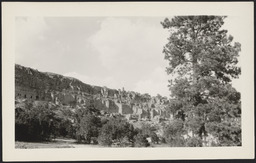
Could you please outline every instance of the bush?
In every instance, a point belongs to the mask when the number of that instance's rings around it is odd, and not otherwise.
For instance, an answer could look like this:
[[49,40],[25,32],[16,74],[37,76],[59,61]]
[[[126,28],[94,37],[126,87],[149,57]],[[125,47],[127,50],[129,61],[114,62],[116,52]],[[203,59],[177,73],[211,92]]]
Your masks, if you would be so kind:
[[183,137],[174,137],[176,138],[172,138],[171,140],[168,140],[170,146],[173,147],[186,147],[185,141]]
[[143,124],[141,130],[142,135],[147,136],[145,137],[150,137],[152,141],[152,143],[158,143],[159,141],[159,139],[156,133],[155,134],[156,129],[155,127],[148,124]]
[[159,138],[155,132],[151,133],[149,136],[151,137],[152,143],[158,144],[159,142]]
[[178,119],[173,121],[172,122],[172,123],[165,126],[164,129],[164,134],[163,136],[165,140],[170,146],[175,147],[181,147],[185,146],[185,141],[183,137],[182,136],[183,132],[184,133],[183,125],[183,121]]
[[147,139],[146,140],[146,136],[141,133],[140,133],[136,135],[135,138],[134,146],[137,147],[146,147],[150,146],[150,145]]
[[131,142],[129,138],[126,136],[122,138],[120,142],[120,147],[133,147],[133,142]]
[[98,141],[100,145],[105,146],[111,146],[112,144],[112,139],[110,135],[101,134],[98,138]]
[[189,147],[202,147],[202,142],[201,138],[195,137],[190,138],[186,139],[186,146]]

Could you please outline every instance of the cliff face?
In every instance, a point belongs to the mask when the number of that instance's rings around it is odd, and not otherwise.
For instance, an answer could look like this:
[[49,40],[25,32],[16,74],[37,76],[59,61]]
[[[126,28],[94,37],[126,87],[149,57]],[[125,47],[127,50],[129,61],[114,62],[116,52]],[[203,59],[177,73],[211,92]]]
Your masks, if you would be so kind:
[[23,99],[35,101],[40,101],[51,102],[56,105],[63,106],[77,107],[75,106],[83,106],[89,98],[93,98],[97,109],[101,110],[106,113],[120,114],[125,115],[127,119],[144,120],[154,120],[158,121],[161,119],[166,119],[170,118],[170,114],[167,113],[166,109],[168,105],[169,101],[165,98],[161,97],[152,97],[148,95],[142,95],[138,93],[122,90],[109,89],[106,87],[92,86],[84,83],[77,79],[56,74],[50,73],[44,73],[30,68],[15,64],[15,99],[19,100]]

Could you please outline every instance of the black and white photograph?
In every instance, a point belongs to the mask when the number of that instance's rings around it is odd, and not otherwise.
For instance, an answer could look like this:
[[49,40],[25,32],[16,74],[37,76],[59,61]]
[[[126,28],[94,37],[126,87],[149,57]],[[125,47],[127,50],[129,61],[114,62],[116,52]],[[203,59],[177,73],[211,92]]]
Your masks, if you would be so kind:
[[[95,10],[90,10],[85,14],[58,14],[64,12],[56,10],[57,14],[45,13],[44,6],[37,6],[31,5],[31,10],[12,17],[12,50],[13,54],[11,58],[12,81],[8,81],[11,86],[12,107],[8,108],[12,114],[12,146],[12,150],[22,152],[40,150],[51,152],[53,150],[84,151],[105,151],[128,150],[133,152],[143,150],[148,151],[189,150],[209,151],[218,149],[222,150],[229,149],[238,152],[254,148],[252,131],[244,128],[244,124],[254,131],[254,108],[252,98],[253,82],[253,36],[244,32],[253,32],[252,14],[245,20],[246,14],[233,14],[222,12],[174,12],[152,15],[143,14],[133,15],[129,8],[141,9],[141,5],[134,3],[120,3],[121,9],[127,8],[129,14],[123,14],[117,6],[99,3],[85,3],[77,8],[69,6],[75,13],[94,6]],[[241,8],[252,11],[252,3],[242,3]],[[169,154],[155,157],[159,159],[168,159]],[[94,15],[95,11],[105,8],[102,14]],[[252,81],[246,85],[246,76]],[[254,153],[249,151],[248,155],[254,157]],[[246,56],[252,64],[246,63]],[[149,2],[143,5],[153,6]],[[44,8],[36,12],[35,8]],[[214,154],[209,158],[219,156]],[[173,3],[166,3],[171,7]],[[179,5],[186,9],[186,5]],[[116,9],[110,13],[111,8]],[[153,159],[146,156],[145,159]],[[35,154],[32,159],[36,158]]]

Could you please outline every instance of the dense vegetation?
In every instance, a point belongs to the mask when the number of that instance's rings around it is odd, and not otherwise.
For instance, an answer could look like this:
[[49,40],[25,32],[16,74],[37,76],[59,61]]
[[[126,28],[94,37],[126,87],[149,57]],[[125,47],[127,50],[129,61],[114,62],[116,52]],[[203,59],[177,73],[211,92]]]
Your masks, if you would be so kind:
[[58,125],[60,125],[59,121],[60,121],[56,115],[53,110],[50,109],[50,107],[41,105],[41,106],[36,107],[31,104],[33,103],[25,103],[25,108],[16,108],[15,111],[15,139],[18,140],[32,141],[49,140],[57,134],[55,129],[56,129]]
[[127,146],[146,147],[150,145],[146,138],[152,137],[153,143],[157,143],[158,139],[154,129],[152,129],[149,125],[145,125],[140,129],[135,127],[131,124],[121,115],[117,115],[111,116],[101,115],[99,111],[95,108],[92,100],[88,100],[87,105],[81,108],[77,108],[73,111],[48,104],[41,105],[36,105],[32,102],[27,101],[25,107],[17,107],[15,111],[15,139],[21,141],[50,141],[56,137],[71,138],[76,139],[78,143],[93,144],[99,144],[105,146],[116,146],[123,147]]

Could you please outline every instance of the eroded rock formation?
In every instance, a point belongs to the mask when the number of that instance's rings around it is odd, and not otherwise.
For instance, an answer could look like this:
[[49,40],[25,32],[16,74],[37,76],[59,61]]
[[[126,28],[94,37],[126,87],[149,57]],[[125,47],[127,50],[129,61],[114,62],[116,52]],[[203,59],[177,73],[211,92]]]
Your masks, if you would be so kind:
[[52,73],[48,73],[40,72],[31,68],[30,68],[15,64],[15,100],[22,99],[37,101],[42,101],[51,102],[57,105],[64,107],[71,106],[69,107],[83,106],[89,98],[94,98],[95,107],[100,110],[110,114],[120,114],[125,115],[127,119],[142,120],[149,120],[160,121],[160,119],[168,119],[172,116],[167,112],[166,106],[167,107],[169,102],[167,98],[159,97],[152,97],[147,94],[146,95],[142,95],[138,93],[130,91],[125,91],[124,88],[116,90],[105,87],[94,86],[84,83],[77,79],[56,74]]

